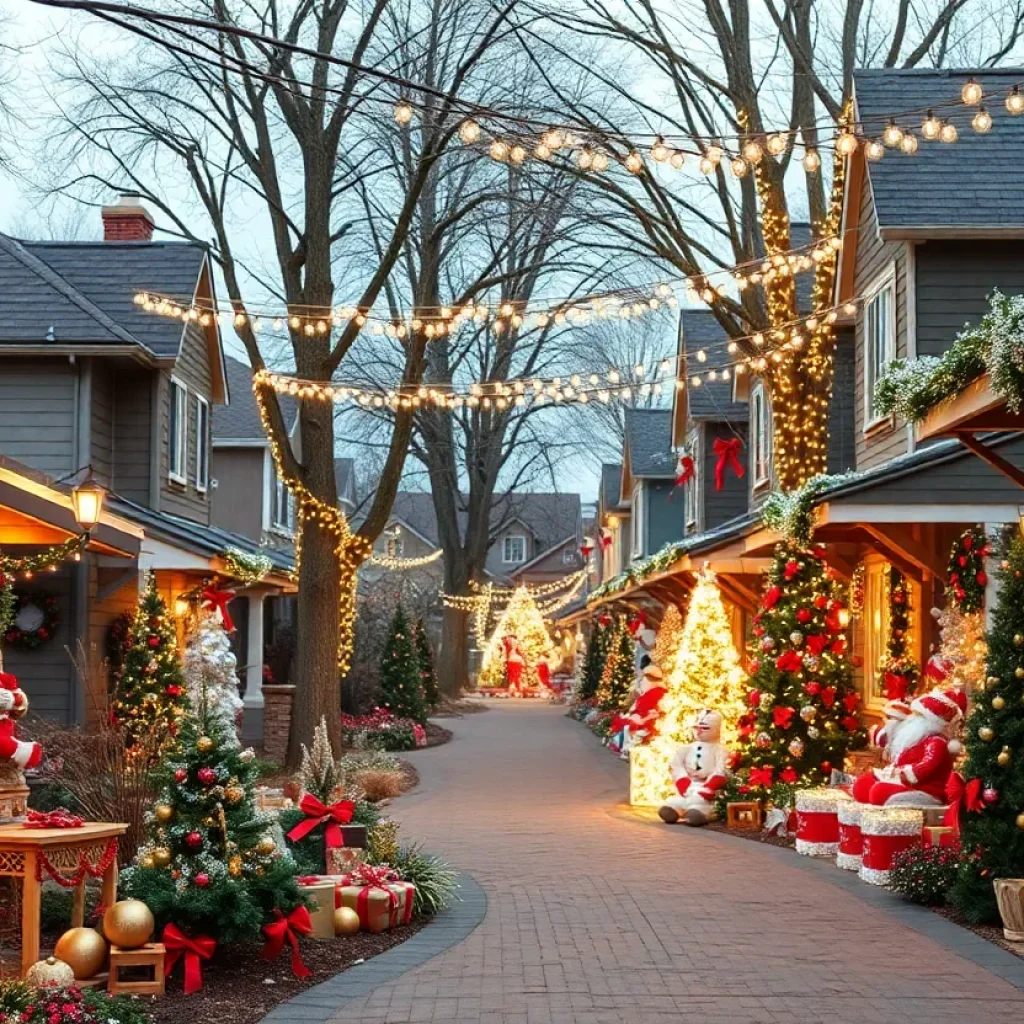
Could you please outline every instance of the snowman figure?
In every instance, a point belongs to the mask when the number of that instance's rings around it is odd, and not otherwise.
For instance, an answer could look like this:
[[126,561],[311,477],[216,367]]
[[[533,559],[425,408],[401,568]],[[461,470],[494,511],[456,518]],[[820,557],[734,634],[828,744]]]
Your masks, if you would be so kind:
[[694,741],[678,748],[670,766],[671,776],[678,795],[670,797],[659,810],[659,817],[667,824],[682,823],[693,826],[703,825],[715,818],[714,795],[727,781],[727,765],[730,751],[720,742],[723,717],[718,711],[706,709],[698,713],[694,729]]

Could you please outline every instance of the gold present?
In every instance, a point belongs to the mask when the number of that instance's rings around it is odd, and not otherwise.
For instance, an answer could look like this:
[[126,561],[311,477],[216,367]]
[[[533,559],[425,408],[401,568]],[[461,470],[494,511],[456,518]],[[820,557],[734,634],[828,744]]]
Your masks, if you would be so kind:
[[327,873],[331,875],[346,875],[353,871],[360,865],[365,863],[367,851],[362,848],[344,846],[326,849]]
[[341,905],[355,910],[359,916],[362,929],[376,934],[411,920],[415,887],[409,882],[388,882],[381,885],[341,885],[337,891]]
[[335,938],[334,916],[336,897],[336,885],[334,879],[318,876],[315,881],[311,878],[300,880],[299,885],[300,891],[312,904],[309,910],[310,919],[313,929],[310,937],[314,939],[331,939]]

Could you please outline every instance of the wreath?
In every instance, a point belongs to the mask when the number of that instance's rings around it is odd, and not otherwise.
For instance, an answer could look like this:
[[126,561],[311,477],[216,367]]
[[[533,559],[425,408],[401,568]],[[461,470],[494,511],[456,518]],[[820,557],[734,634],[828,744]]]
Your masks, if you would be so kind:
[[972,528],[965,531],[953,544],[950,555],[947,579],[947,585],[952,590],[955,603],[960,612],[967,614],[979,611],[984,607],[985,589],[988,581],[984,566],[984,559],[990,552],[989,540],[983,530]]
[[18,649],[31,650],[39,647],[54,636],[58,625],[58,601],[54,596],[41,593],[23,593],[16,596],[12,618],[4,635],[5,642]]

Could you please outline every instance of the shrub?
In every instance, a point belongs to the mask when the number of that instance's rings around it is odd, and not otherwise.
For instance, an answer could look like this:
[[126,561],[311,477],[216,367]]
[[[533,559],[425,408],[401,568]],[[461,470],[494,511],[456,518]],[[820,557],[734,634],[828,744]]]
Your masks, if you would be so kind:
[[148,1024],[150,1018],[139,1001],[133,997],[111,996],[99,989],[81,989],[77,987],[33,989],[21,982],[0,982],[0,1021],[21,1024]]
[[405,777],[400,771],[381,769],[363,769],[350,776],[351,784],[363,792],[366,800],[375,803],[401,795],[405,788]]
[[427,743],[425,731],[419,723],[409,718],[397,717],[385,708],[377,707],[371,714],[359,716],[341,714],[342,743],[361,751],[397,751],[412,750]]
[[418,916],[433,916],[448,906],[458,890],[458,876],[442,858],[424,852],[417,843],[400,850],[392,865],[399,873],[403,879],[415,885],[414,914]]
[[889,888],[911,902],[928,906],[943,905],[946,901],[946,895],[952,887],[960,869],[962,858],[960,850],[950,847],[921,846],[909,849],[896,855],[890,875]]

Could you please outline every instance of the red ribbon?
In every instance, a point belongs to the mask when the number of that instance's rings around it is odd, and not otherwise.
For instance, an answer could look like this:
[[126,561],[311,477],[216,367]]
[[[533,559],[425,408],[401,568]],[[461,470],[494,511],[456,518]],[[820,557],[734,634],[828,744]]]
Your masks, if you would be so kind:
[[890,870],[896,854],[913,847],[921,845],[922,838],[920,833],[897,835],[890,834],[878,835],[862,833],[862,863],[865,868],[885,871]]
[[184,956],[184,993],[192,994],[203,989],[201,961],[211,957],[216,947],[216,942],[213,938],[201,935],[194,938],[187,937],[174,923],[168,923],[162,934],[162,942],[166,949],[165,976],[169,976],[180,959]]
[[803,666],[802,656],[796,651],[792,650],[785,652],[776,659],[776,668],[782,672],[799,672]]
[[759,786],[770,787],[772,783],[773,770],[772,766],[766,766],[764,767],[754,767],[750,769],[749,778],[749,782],[751,786]]
[[745,475],[745,471],[738,457],[742,444],[739,438],[724,439],[720,437],[713,440],[713,451],[717,459],[714,472],[715,486],[716,491],[723,490],[725,472],[727,465],[731,467],[737,478],[741,478]]
[[235,626],[228,610],[228,604],[236,596],[234,591],[219,588],[215,585],[209,585],[202,591],[202,607],[219,611],[225,630],[230,633],[235,631]]
[[[370,926],[369,903],[371,891],[378,890],[388,895],[388,927],[394,927],[398,922],[398,896],[389,886],[399,881],[399,876],[394,869],[363,864],[342,879],[342,886],[360,886],[361,890],[357,897],[357,912],[362,926],[368,930],[372,930]],[[411,894],[407,894],[405,912],[402,923],[407,923],[411,918]]]
[[300,808],[307,816],[306,820],[302,821],[286,834],[294,843],[304,838],[321,824],[325,824],[325,840],[328,848],[337,848],[343,845],[342,832],[339,826],[351,822],[355,809],[355,804],[348,800],[343,800],[329,806],[325,805],[312,794],[306,793],[300,803]]
[[582,555],[584,559],[588,559],[590,554],[594,549],[593,545],[589,543],[585,542],[580,545],[580,550]]
[[979,813],[983,810],[985,805],[981,796],[982,780],[978,778],[966,782],[963,776],[956,771],[950,775],[946,785],[946,795],[949,801],[949,805],[943,823],[954,830],[954,835],[960,836],[960,808],[962,804],[969,812]]
[[299,949],[298,935],[311,935],[312,925],[308,910],[303,906],[299,906],[286,916],[278,909],[274,910],[275,920],[261,929],[268,938],[262,952],[263,959],[273,960],[280,954],[286,940],[292,948],[291,966],[294,976],[298,978],[309,978],[312,973],[302,960]]
[[884,674],[885,696],[886,700],[903,700],[907,697],[910,680],[906,677],[887,670]]
[[613,538],[609,531],[602,529],[600,536],[600,543],[603,551],[611,546]]
[[634,636],[646,625],[647,617],[645,612],[639,610],[629,623],[628,627],[630,634]]
[[695,466],[694,459],[688,455],[681,455],[677,461],[676,472],[675,486],[679,487],[695,477]]
[[840,836],[840,831],[837,812],[821,812],[797,811],[797,817],[796,838],[801,841],[818,844],[829,844],[838,843]]

